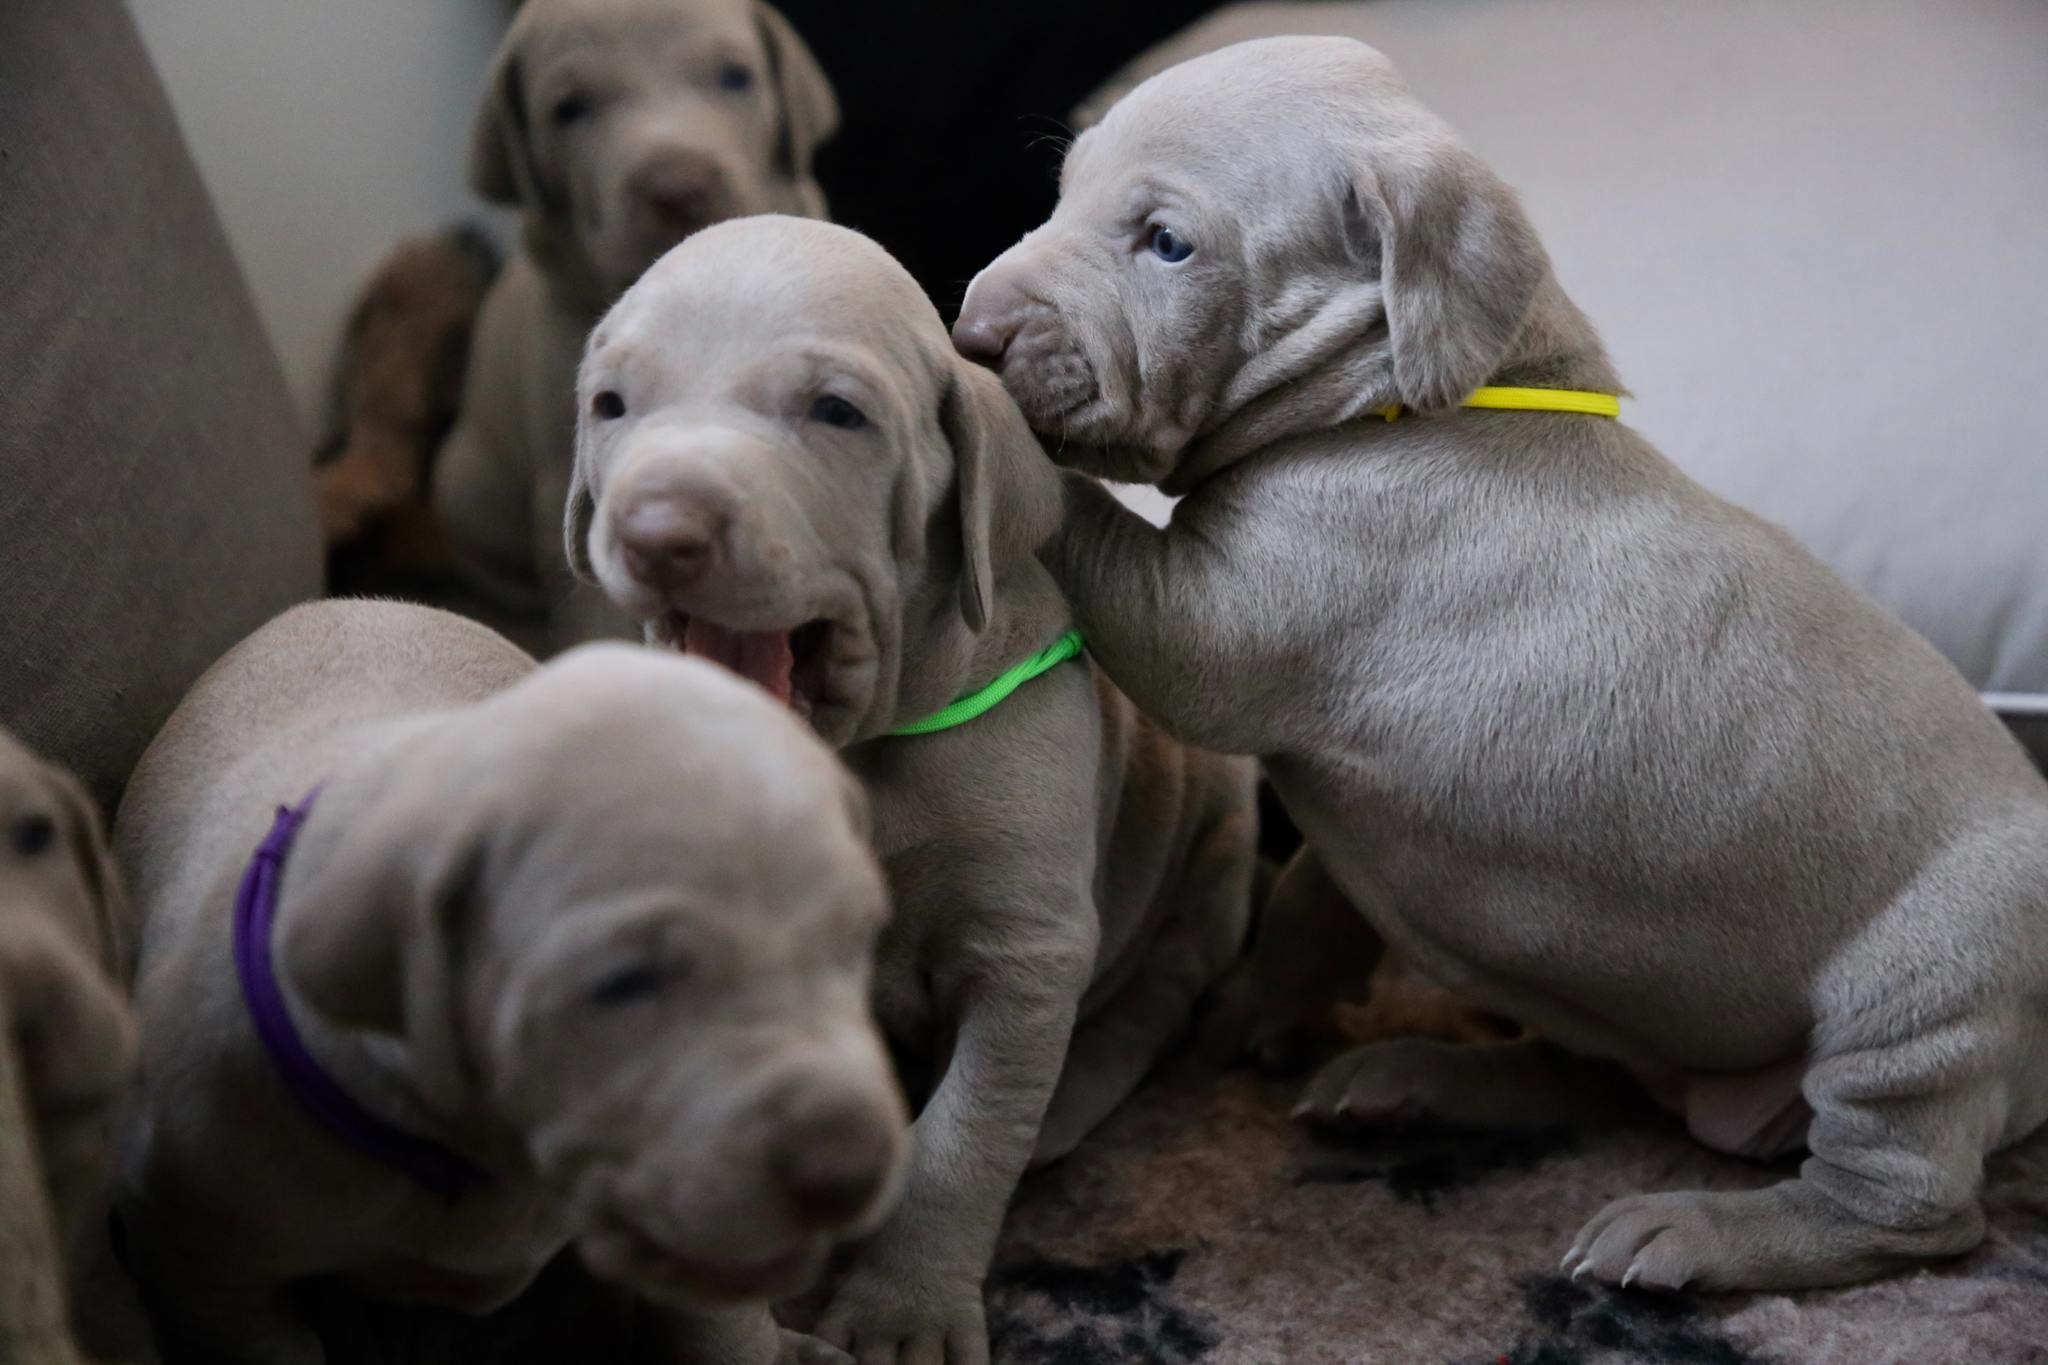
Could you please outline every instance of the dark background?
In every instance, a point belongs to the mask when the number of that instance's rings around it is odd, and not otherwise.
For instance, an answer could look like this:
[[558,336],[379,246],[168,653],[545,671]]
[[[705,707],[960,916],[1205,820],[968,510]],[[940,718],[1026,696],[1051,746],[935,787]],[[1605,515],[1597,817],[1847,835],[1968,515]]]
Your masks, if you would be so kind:
[[874,236],[902,260],[951,321],[971,276],[1050,213],[1069,111],[1125,63],[1218,6],[1215,0],[772,0],[810,44],[836,89],[845,116],[841,134],[820,153],[817,170],[834,220]]

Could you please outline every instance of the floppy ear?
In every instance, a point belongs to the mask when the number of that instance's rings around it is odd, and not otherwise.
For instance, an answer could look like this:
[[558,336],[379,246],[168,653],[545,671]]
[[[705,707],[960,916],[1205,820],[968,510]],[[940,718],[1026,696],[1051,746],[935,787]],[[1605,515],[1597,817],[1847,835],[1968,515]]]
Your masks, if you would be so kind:
[[1369,168],[1353,176],[1347,224],[1355,250],[1379,257],[1396,390],[1403,405],[1418,409],[1453,407],[1488,380],[1503,361],[1548,267],[1547,258],[1513,191],[1466,150],[1440,142],[1408,166]]
[[781,129],[777,149],[777,165],[784,175],[795,181],[810,181],[815,151],[839,131],[841,117],[838,101],[830,83],[815,56],[783,15],[766,3],[757,3],[757,18],[769,56],[771,72],[780,99]]
[[956,358],[941,406],[941,426],[953,453],[962,552],[961,611],[969,627],[977,633],[985,628],[991,615],[996,563],[1007,553],[1031,554],[1057,527],[1060,504],[1058,477],[1022,415],[993,372]]
[[128,909],[123,880],[109,845],[99,808],[79,781],[67,771],[46,762],[44,775],[57,798],[66,843],[91,899],[98,963],[124,982],[129,979]]
[[484,98],[473,123],[470,165],[470,186],[480,197],[495,204],[545,208],[544,185],[533,153],[516,34],[505,41],[492,65]]
[[586,471],[586,461],[579,456],[574,462],[564,515],[564,546],[568,563],[575,577],[585,584],[595,584],[597,579],[590,551],[590,540],[595,516],[596,498]]
[[[460,938],[471,914],[481,867],[483,833],[476,820],[454,820],[425,793],[381,792],[373,803],[354,802],[332,833],[309,826],[287,865],[283,893],[287,898],[277,951],[281,969],[310,1005],[334,1022],[403,1038],[419,1090],[447,1113],[461,1110],[473,1087],[472,1068],[461,1040]],[[323,800],[333,803],[345,793],[330,792]]]

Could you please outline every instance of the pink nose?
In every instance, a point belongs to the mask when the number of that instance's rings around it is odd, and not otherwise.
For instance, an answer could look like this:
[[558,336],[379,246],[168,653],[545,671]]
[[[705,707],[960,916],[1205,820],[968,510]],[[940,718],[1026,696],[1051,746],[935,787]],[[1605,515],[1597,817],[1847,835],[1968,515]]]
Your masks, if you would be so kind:
[[970,289],[951,335],[957,351],[965,358],[982,365],[998,366],[1023,325],[1027,301],[1022,292],[1000,275],[990,275],[978,280]]
[[669,154],[642,165],[632,176],[628,188],[659,217],[672,225],[693,228],[705,225],[720,217],[726,178],[714,162],[698,154]]
[[616,522],[617,536],[628,571],[637,581],[664,589],[683,587],[698,580],[715,563],[730,518],[703,499],[677,493],[643,497],[625,509]]

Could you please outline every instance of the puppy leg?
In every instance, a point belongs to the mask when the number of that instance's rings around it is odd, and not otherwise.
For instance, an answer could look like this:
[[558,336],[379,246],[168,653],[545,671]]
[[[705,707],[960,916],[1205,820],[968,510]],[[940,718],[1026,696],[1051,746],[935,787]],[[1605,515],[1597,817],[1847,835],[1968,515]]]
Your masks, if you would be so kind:
[[[1068,960],[999,962],[961,987],[960,1014],[952,1058],[944,1077],[912,1128],[913,1156],[903,1202],[884,1228],[863,1246],[820,1323],[819,1336],[851,1352],[862,1365],[988,1365],[989,1352],[981,1291],[1007,1205],[1030,1156],[1058,1075],[1088,971],[1088,956]],[[1064,914],[1094,916],[1093,906],[1077,906]]]
[[1076,1029],[1062,1073],[1039,1134],[1032,1164],[1044,1164],[1065,1156],[1133,1092],[1149,1070],[1188,1026],[1197,1001],[1240,950],[1250,910],[1251,884],[1256,867],[1255,831],[1250,820],[1229,818],[1212,828],[1188,860],[1177,883],[1167,894],[1182,907],[1151,944],[1136,975]]
[[1295,1118],[1317,1125],[1352,1127],[1389,1123],[1436,1123],[1458,1128],[1516,1131],[1564,1125],[1589,1126],[1641,1110],[1641,1097],[1632,1080],[1616,1065],[1576,1056],[1537,1038],[1487,1045],[1454,1044],[1416,1037],[1369,1043],[1341,1055],[1318,1071],[1294,1109]]
[[[1564,1262],[1573,1275],[1656,1289],[1777,1290],[1844,1284],[1865,1280],[1915,1260],[1961,1254],[1981,1242],[1986,1226],[1979,1199],[1984,1153],[1996,1145],[2017,1101],[2007,1070],[2022,1054],[1982,1019],[1962,1018],[1888,1048],[1857,1048],[1817,1059],[1805,1078],[1804,1093],[1814,1112],[1800,1177],[1758,1190],[1634,1195],[1609,1204],[1580,1231]],[[2037,1057],[2048,1038],[2037,1028],[2028,1045]]]
[[1064,480],[1065,520],[1060,531],[1039,551],[1041,559],[1071,602],[1091,653],[1130,700],[1183,742],[1225,753],[1260,755],[1282,750],[1283,729],[1275,718],[1292,714],[1296,673],[1281,677],[1262,665],[1264,633],[1288,628],[1279,619],[1287,609],[1245,580],[1248,570],[1216,540],[1173,526],[1159,529],[1125,507],[1095,480],[1069,473]]
[[1302,1070],[1329,1029],[1333,1006],[1364,989],[1384,948],[1382,941],[1334,882],[1313,850],[1304,844],[1280,875],[1264,910],[1253,955],[1225,983],[1201,1036],[1203,1052],[1220,1063],[1250,1058],[1269,1074],[1290,1074]]

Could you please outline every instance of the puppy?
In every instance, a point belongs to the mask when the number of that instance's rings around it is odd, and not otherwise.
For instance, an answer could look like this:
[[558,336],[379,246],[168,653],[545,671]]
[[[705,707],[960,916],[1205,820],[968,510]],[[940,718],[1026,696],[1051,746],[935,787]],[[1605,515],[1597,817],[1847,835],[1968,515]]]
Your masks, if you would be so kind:
[[[103,835],[98,811],[78,782],[0,730],[0,1009],[8,1024],[2,1047],[15,1080],[0,1089],[1,1121],[14,1128],[24,1116],[33,1147],[16,1131],[12,1150],[36,1153],[33,1167],[6,1169],[0,1215],[7,1225],[0,1265],[0,1320],[26,1334],[32,1326],[20,1315],[61,1314],[66,1263],[84,1250],[80,1238],[103,1217],[110,1119],[115,1101],[129,1075],[135,1049],[134,1023],[119,981],[125,970],[120,935],[125,913],[119,876]],[[31,1282],[44,1286],[26,1304],[18,1295]],[[17,1258],[39,1247],[26,1265]]]
[[754,691],[711,667],[624,645],[589,646],[540,669],[499,636],[444,612],[392,604],[331,602],[292,610],[236,648],[200,681],[146,755],[117,817],[117,849],[140,894],[142,1090],[121,1147],[121,1213],[132,1259],[161,1333],[195,1360],[296,1365],[323,1359],[321,1344],[285,1305],[289,1288],[312,1277],[343,1281],[376,1298],[488,1312],[513,1298],[571,1242],[593,1270],[671,1305],[676,1350],[714,1363],[815,1360],[823,1346],[778,1334],[761,1304],[810,1280],[832,1240],[875,1220],[892,1200],[907,1121],[866,1001],[872,948],[886,908],[883,881],[863,837],[865,800],[826,750]]
[[897,913],[881,944],[875,1000],[887,1037],[912,1074],[936,1077],[913,1131],[913,1159],[902,1209],[866,1247],[826,1313],[821,1333],[867,1361],[982,1362],[988,1358],[980,1289],[1011,1192],[1028,1162],[1063,1155],[1123,1099],[1187,1022],[1196,997],[1235,954],[1247,921],[1256,836],[1252,766],[1178,746],[1149,724],[1086,662],[1055,663],[978,717],[945,729],[918,724],[1061,640],[1071,623],[1065,603],[1033,553],[1058,516],[1057,477],[997,381],[951,354],[944,326],[915,282],[882,249],[850,230],[766,217],[707,229],[657,264],[597,328],[580,374],[578,456],[567,521],[569,555],[663,646],[716,657],[797,709],[865,782]]
[[781,212],[823,217],[825,200],[812,175],[812,155],[839,125],[837,101],[813,56],[781,16],[760,0],[527,0],[516,15],[496,61],[475,131],[470,177],[480,196],[522,210],[525,243],[486,298],[471,348],[459,420],[435,461],[432,495],[463,584],[488,618],[534,648],[554,648],[600,636],[635,633],[592,591],[579,592],[561,560],[559,522],[571,465],[574,415],[569,405],[578,356],[591,326],[623,289],[670,246],[709,223],[748,213]]
[[[954,336],[961,350],[992,365],[1064,462],[1187,495],[1160,531],[1076,479],[1069,522],[1044,553],[1108,674],[1188,742],[1260,755],[1313,852],[1284,879],[1276,909],[1315,922],[1344,900],[1428,973],[1555,1040],[1462,1050],[1417,1040],[1369,1047],[1334,1061],[1307,1092],[1304,1114],[1330,1121],[1421,1111],[1457,1123],[1549,1123],[1606,1109],[1625,1069],[1675,1107],[1702,1141],[1759,1158],[1809,1148],[1800,1176],[1758,1191],[1637,1195],[1598,1212],[1568,1253],[1572,1272],[1630,1285],[1773,1289],[1851,1281],[1979,1242],[1981,1158],[2042,1123],[2048,1093],[2048,788],[1948,663],[1779,531],[1706,493],[1611,416],[1461,407],[1480,385],[1616,393],[1618,380],[1590,326],[1563,294],[1516,199],[1366,46],[1334,38],[1252,42],[1182,65],[1139,87],[1071,149],[1056,213],[973,282]],[[1319,974],[1295,962],[1267,972],[1303,995]]]

